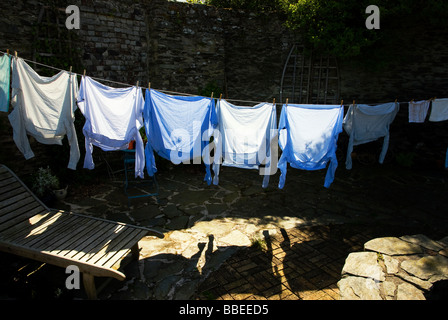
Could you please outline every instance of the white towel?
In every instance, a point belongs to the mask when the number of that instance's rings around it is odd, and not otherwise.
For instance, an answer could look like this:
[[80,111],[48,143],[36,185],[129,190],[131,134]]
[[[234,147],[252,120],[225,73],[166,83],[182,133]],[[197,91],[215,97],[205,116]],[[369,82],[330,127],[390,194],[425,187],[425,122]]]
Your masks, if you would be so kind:
[[422,123],[425,121],[429,107],[431,101],[425,100],[416,102],[413,101],[409,102],[409,122],[416,123]]

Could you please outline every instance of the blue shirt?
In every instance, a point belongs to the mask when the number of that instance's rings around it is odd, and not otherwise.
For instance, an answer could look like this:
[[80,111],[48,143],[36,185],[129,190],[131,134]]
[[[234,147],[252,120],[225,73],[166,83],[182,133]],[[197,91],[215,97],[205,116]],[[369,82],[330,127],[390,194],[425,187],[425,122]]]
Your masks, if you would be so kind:
[[0,58],[0,111],[8,112],[9,108],[10,94],[10,78],[11,62],[11,58],[7,53]]
[[281,174],[279,184],[280,190],[284,187],[288,163],[295,168],[305,170],[315,170],[324,169],[329,164],[324,184],[327,189],[330,186],[334,179],[336,169],[338,164],[336,156],[338,134],[342,131],[343,111],[343,107],[338,105],[293,105],[289,104],[283,106],[280,117],[279,128],[279,143],[280,147],[283,151],[278,164]]
[[148,142],[145,148],[146,167],[149,175],[152,177],[157,170],[153,152],[175,164],[188,163],[192,160],[195,165],[201,163],[203,152],[206,169],[205,181],[211,185],[210,158],[206,148],[210,143],[210,138],[217,123],[214,99],[197,96],[178,96],[168,95],[152,89],[147,89],[145,96],[145,104],[143,113],[146,132]]

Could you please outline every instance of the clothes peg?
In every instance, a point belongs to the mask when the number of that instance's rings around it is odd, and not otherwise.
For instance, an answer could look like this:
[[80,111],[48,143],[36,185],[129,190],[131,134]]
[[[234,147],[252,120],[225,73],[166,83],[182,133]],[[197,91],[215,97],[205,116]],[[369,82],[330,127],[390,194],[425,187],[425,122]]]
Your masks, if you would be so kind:
[[222,94],[221,92],[219,100],[221,100],[222,96]]
[[18,54],[16,50],[15,53],[15,57],[18,58]]
[[70,66],[69,72],[72,73],[72,66]]
[[353,105],[355,105],[355,100],[353,100]]
[[10,52],[8,48],[7,50],[7,55],[9,55],[9,51]]
[[151,87],[151,83],[149,82],[148,82],[148,89],[149,91]]
[[139,81],[137,81],[136,86],[137,88],[139,85]]
[[341,108],[343,105],[343,100],[341,100]]
[[86,74],[86,69],[84,69],[83,74],[84,78]]
[[276,100],[277,99],[273,98],[273,105],[275,105]]
[[211,99],[213,99],[214,92],[212,92],[211,95]]
[[288,105],[288,97],[286,100],[286,105]]

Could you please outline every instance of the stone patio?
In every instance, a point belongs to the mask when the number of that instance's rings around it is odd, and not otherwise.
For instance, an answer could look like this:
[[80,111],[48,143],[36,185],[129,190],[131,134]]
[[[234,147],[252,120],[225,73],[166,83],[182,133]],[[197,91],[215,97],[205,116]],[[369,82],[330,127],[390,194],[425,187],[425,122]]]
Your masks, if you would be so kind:
[[[103,300],[126,299],[146,300],[151,299],[269,299],[336,300],[340,298],[338,283],[342,279],[344,263],[349,255],[363,250],[365,242],[381,237],[400,237],[408,235],[423,234],[432,239],[441,239],[448,234],[447,197],[447,173],[444,169],[424,170],[411,170],[391,163],[362,165],[357,162],[349,172],[341,164],[336,173],[336,178],[329,190],[323,187],[325,170],[310,172],[289,169],[285,189],[277,189],[278,174],[272,177],[268,189],[261,189],[262,178],[257,171],[221,167],[220,184],[209,186],[203,181],[204,169],[201,165],[162,165],[157,177],[160,190],[160,197],[145,197],[131,200],[131,207],[127,205],[119,164],[111,164],[116,170],[111,178],[105,178],[101,185],[72,186],[65,201],[56,203],[55,207],[158,229],[166,234],[164,239],[145,237],[140,243],[141,249],[139,262],[130,262],[124,269],[129,278],[123,282],[112,280],[105,285],[98,297]],[[52,283],[56,296],[72,299],[85,298],[81,290],[69,292],[64,288],[64,270],[8,256],[4,260],[12,263],[4,267],[2,277],[9,277],[9,290],[39,282],[38,278]],[[33,269],[33,265],[40,270],[25,275],[23,270]],[[1,292],[0,297],[14,298],[7,292]],[[151,192],[151,189],[138,189],[140,193]],[[21,264],[28,266],[18,273]]]

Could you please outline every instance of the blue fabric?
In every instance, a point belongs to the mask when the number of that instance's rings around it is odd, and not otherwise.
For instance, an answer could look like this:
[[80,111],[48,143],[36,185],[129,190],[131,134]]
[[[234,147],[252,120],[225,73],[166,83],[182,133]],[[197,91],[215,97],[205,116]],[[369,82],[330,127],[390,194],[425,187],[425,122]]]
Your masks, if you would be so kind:
[[157,171],[154,155],[154,151],[160,156],[170,161],[175,164],[188,163],[192,160],[195,165],[201,163],[203,152],[206,169],[205,181],[210,185],[212,181],[210,167],[211,164],[210,155],[207,149],[210,143],[210,138],[217,123],[214,99],[196,96],[178,96],[168,95],[152,89],[147,89],[145,96],[145,104],[143,113],[146,132],[148,142],[145,147],[146,167],[149,175],[153,176]]
[[348,110],[343,122],[344,129],[350,137],[348,145],[346,161],[346,169],[352,169],[352,163],[351,154],[353,150],[353,146],[374,141],[380,138],[384,137],[382,149],[379,159],[379,163],[383,163],[388,148],[390,135],[389,132],[389,128],[399,110],[399,103],[392,102],[380,105],[371,106],[369,105],[351,105]]
[[448,168],[448,147],[447,149],[445,163],[445,168]]
[[279,126],[279,144],[282,151],[278,166],[281,172],[279,184],[279,188],[282,189],[285,183],[288,163],[294,168],[305,170],[315,170],[324,169],[329,164],[325,178],[324,187],[329,188],[334,179],[336,169],[338,165],[336,154],[338,135],[342,131],[343,111],[343,107],[338,105],[293,105],[289,104],[283,106],[280,117]]
[[[215,147],[214,166],[213,165],[215,175],[213,181],[216,186],[219,182],[219,172],[221,161],[223,166],[229,166],[247,169],[260,169],[260,175],[264,175],[262,186],[265,189],[268,185],[270,175],[275,173],[277,167],[272,162],[270,157],[277,157],[277,152],[272,156],[271,144],[274,143],[276,148],[277,142],[275,139],[277,135],[276,110],[275,104],[269,103],[261,103],[252,107],[237,106],[220,99],[217,104],[218,130],[215,131],[214,138]],[[272,172],[271,163],[275,170]]]
[[8,112],[9,108],[10,96],[10,77],[11,63],[11,59],[10,55],[6,54],[0,57],[0,111]]

